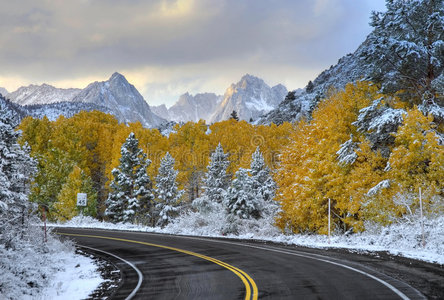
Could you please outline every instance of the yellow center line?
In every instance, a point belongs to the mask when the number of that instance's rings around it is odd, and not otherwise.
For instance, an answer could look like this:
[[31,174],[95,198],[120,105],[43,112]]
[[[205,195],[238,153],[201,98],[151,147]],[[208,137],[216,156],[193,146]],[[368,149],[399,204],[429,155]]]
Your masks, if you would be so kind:
[[246,290],[246,294],[245,299],[248,300],[258,300],[258,289],[256,284],[252,278],[245,272],[240,269],[233,266],[217,259],[194,252],[173,247],[151,243],[133,240],[101,236],[91,235],[76,234],[60,233],[56,233],[60,235],[73,236],[96,238],[106,239],[139,244],[155,247],[166,249],[190,255],[204,259],[219,265],[229,270],[235,274],[241,279],[245,286]]

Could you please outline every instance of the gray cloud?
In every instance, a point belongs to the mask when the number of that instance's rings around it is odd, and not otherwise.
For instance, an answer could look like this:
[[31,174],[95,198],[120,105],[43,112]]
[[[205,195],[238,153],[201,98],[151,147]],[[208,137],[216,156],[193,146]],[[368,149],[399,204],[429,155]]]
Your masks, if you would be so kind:
[[[71,78],[102,76],[121,70],[134,71],[140,75],[144,68],[158,69],[174,69],[176,83],[171,82],[170,86],[200,88],[196,85],[206,76],[222,77],[226,74],[263,72],[257,75],[272,81],[291,81],[288,77],[299,77],[298,72],[316,74],[347,53],[353,51],[370,31],[368,25],[370,9],[381,9],[383,0],[321,0],[275,1],[255,0],[239,1],[235,0],[219,1],[208,0],[162,1],[119,1],[115,0],[53,1],[24,0],[3,2],[0,14],[0,78],[23,78],[29,81],[47,82],[67,81]],[[160,95],[162,91],[153,91],[154,87],[165,87],[167,78],[158,83],[154,78],[146,81],[141,89]],[[186,84],[181,84],[180,70],[189,70],[191,65],[193,74],[182,74]],[[285,74],[280,74],[283,68],[287,70]],[[239,78],[228,78],[233,82]]]

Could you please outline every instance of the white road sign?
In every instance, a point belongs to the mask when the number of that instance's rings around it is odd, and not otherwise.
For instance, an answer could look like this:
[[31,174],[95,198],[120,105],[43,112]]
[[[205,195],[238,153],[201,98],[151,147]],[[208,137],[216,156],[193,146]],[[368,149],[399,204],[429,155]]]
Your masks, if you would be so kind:
[[85,193],[78,193],[77,196],[77,206],[86,206],[87,204],[87,194]]

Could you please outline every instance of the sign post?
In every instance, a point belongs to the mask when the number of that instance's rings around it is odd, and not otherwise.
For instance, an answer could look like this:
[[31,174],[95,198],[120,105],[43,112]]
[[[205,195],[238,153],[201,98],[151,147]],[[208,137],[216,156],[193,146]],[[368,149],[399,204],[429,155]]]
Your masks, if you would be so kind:
[[77,193],[77,206],[82,208],[81,212],[83,216],[83,212],[84,208],[87,206],[87,194],[85,193]]
[[46,207],[44,206],[41,207],[42,211],[42,216],[44,223],[44,240],[46,244],[47,241],[47,235],[46,218]]
[[424,228],[423,211],[422,199],[421,188],[419,188],[419,195],[420,213],[421,230],[422,238],[422,247],[425,248],[425,243]]
[[330,224],[331,220],[330,222],[331,214],[331,201],[329,197],[328,202],[328,242],[330,245]]

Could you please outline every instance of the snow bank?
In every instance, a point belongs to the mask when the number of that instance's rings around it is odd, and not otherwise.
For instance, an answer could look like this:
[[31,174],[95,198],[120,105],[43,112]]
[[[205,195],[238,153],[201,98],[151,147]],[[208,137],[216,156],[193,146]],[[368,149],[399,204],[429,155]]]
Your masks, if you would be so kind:
[[[15,248],[7,248],[2,243],[0,246],[0,299],[76,299],[85,298],[96,289],[103,280],[100,276],[92,259],[75,253],[75,247],[70,243],[61,241],[49,235],[47,243],[43,241],[40,226],[29,229],[39,231],[28,236],[34,236],[34,240],[29,240],[25,237],[17,242]],[[35,239],[41,239],[39,242]]]
[[97,267],[94,263],[91,257],[86,257],[69,251],[64,253],[56,253],[54,259],[59,266],[57,272],[47,286],[42,292],[42,299],[62,300],[67,299],[86,299],[104,280],[97,271]]
[[346,235],[333,235],[329,242],[327,236],[323,235],[282,234],[277,228],[272,225],[273,221],[272,217],[258,220],[243,220],[235,218],[228,219],[223,211],[206,214],[192,212],[184,213],[172,223],[164,228],[142,226],[121,223],[115,224],[98,221],[89,217],[79,216],[63,224],[53,224],[53,226],[59,226],[83,228],[94,228],[151,232],[185,235],[234,238],[243,239],[251,239],[278,242],[286,244],[297,245],[315,248],[343,248],[365,252],[386,251],[392,254],[439,264],[444,264],[444,216],[426,220],[424,225],[425,231],[425,248],[422,247],[421,229],[420,224],[398,223],[385,227],[374,225],[369,225],[367,231],[362,233]]

